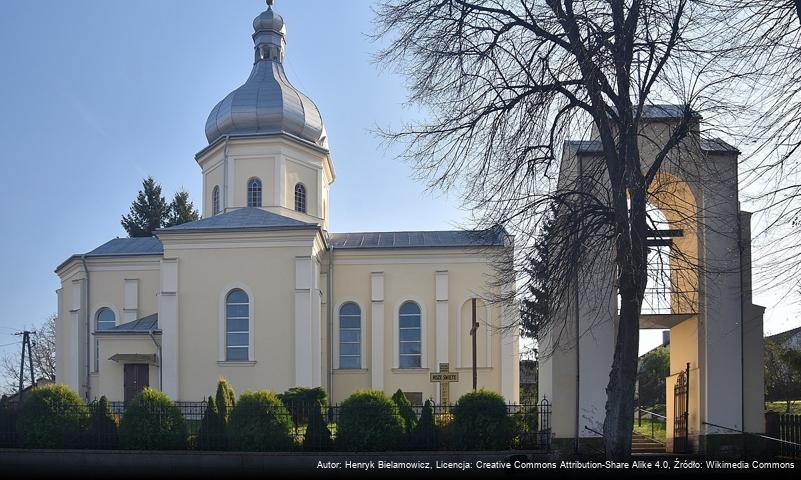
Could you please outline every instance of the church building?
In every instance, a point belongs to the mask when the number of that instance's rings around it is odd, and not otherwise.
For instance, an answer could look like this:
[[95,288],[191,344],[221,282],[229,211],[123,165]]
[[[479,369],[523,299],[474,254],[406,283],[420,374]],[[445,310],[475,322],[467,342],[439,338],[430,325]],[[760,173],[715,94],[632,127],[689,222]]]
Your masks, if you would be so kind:
[[[336,176],[323,119],[315,103],[291,84],[285,74],[286,24],[271,6],[254,20],[255,61],[248,80],[213,107],[205,125],[208,144],[194,156],[203,176],[202,219],[157,231],[152,238],[116,238],[86,253],[73,255],[58,266],[57,382],[68,385],[89,400],[105,395],[112,401],[126,401],[146,386],[163,391],[176,401],[200,401],[212,393],[219,377],[226,377],[237,391],[264,389],[280,392],[292,387],[324,387],[333,402],[340,402],[357,389],[375,389],[391,393],[401,388],[414,403],[440,396],[429,375],[443,367],[461,373],[459,381],[449,384],[451,401],[472,389],[472,367],[475,354],[479,387],[498,392],[510,403],[518,400],[519,361],[516,306],[497,301],[514,288],[514,277],[500,287],[493,267],[498,256],[511,255],[512,239],[501,227],[485,231],[407,231],[334,234],[329,229],[329,193]],[[476,315],[475,344],[472,335],[474,298]]]

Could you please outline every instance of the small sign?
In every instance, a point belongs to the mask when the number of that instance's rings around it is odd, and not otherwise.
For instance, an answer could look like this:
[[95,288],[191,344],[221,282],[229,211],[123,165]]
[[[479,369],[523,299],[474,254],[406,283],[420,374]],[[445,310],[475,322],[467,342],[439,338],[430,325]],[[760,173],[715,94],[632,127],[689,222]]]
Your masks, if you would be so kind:
[[440,395],[440,404],[448,406],[449,402],[449,384],[452,382],[459,382],[459,372],[449,372],[449,363],[440,363],[439,366],[440,371],[438,372],[430,373],[430,382],[435,383],[439,383]]
[[431,382],[436,382],[434,383],[443,382],[459,382],[459,374],[455,372],[453,373],[430,373],[430,378]]

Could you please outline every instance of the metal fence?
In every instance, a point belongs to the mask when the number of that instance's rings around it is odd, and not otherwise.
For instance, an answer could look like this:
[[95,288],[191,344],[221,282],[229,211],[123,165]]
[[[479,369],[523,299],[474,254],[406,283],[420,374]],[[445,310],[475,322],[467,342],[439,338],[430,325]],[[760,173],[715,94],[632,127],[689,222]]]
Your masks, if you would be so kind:
[[786,413],[782,414],[778,413],[770,412],[766,416],[766,434],[775,438],[774,447],[775,453],[781,456],[793,458],[793,459],[801,457],[801,415]]
[[[147,413],[147,420],[138,422],[135,427],[139,440],[136,447],[132,447],[121,440],[121,426],[129,407],[121,402],[110,402],[112,422],[94,419],[93,406],[75,405],[61,411],[58,417],[79,418],[78,422],[48,422],[47,439],[41,439],[44,448],[91,449],[142,449],[165,450],[183,449],[200,450],[305,451],[355,451],[351,446],[336,440],[343,413],[343,405],[336,404],[323,407],[315,403],[299,403],[255,413],[237,434],[232,434],[230,425],[223,430],[210,428],[211,422],[204,419],[208,411],[208,402],[177,402],[171,407],[151,408]],[[487,421],[486,411],[471,411],[451,405],[436,405],[432,407],[433,424],[420,422],[424,407],[420,405],[412,406],[417,426],[399,436],[393,448],[401,451],[474,450],[477,444],[481,450],[546,450],[550,448],[551,434],[551,405],[546,399],[539,403],[510,404],[506,406],[506,422]],[[20,409],[15,404],[0,410],[0,448],[26,447],[25,423],[20,421]],[[379,423],[383,417],[366,408],[359,416],[364,424]],[[318,408],[330,436],[324,433],[311,416],[321,419],[312,408]],[[268,425],[282,424],[277,434]],[[486,443],[474,440],[488,436]],[[54,423],[61,423],[63,427],[54,427]],[[464,435],[465,430],[476,435]],[[290,434],[285,440],[287,426]]]

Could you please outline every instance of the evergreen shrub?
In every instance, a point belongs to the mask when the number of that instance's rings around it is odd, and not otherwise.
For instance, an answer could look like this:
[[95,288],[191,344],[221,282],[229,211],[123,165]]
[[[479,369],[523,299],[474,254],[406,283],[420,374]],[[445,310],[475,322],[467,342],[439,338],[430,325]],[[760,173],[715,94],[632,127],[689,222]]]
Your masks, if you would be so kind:
[[356,391],[342,403],[338,422],[336,439],[338,447],[346,451],[387,451],[397,449],[401,444],[404,433],[404,425],[396,404],[381,391],[370,390]]
[[67,448],[74,447],[88,427],[90,419],[90,410],[77,393],[71,390],[66,385],[52,384],[32,389],[23,400],[17,423],[20,445],[24,448]]
[[502,396],[496,393],[481,389],[474,392],[470,392],[464,395],[457,401],[452,410],[453,420],[450,433],[458,448],[466,450],[502,450],[510,448],[512,437],[512,423],[507,413],[507,406]]
[[139,392],[128,405],[124,414],[119,428],[120,444],[123,449],[138,450],[177,450],[186,448],[187,442],[187,428],[186,423],[179,409],[167,395],[148,387]]
[[239,451],[289,451],[293,445],[292,431],[293,426],[290,414],[276,395],[269,391],[263,390],[254,392],[246,392],[241,395],[231,413],[227,427],[227,435],[230,448]]

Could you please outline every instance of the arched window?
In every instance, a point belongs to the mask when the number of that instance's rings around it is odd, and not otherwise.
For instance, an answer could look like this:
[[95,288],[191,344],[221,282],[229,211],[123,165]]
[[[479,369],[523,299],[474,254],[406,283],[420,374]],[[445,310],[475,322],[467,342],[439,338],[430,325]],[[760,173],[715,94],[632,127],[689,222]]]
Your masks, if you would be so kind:
[[399,368],[420,368],[422,364],[421,317],[421,309],[417,303],[409,301],[404,303],[401,307],[399,313]]
[[300,183],[295,185],[295,210],[302,213],[307,213],[306,200],[306,189],[304,185]]
[[262,184],[260,179],[256,178],[251,178],[248,182],[248,192],[247,203],[248,207],[262,207]]
[[[108,308],[102,308],[96,313],[95,326],[95,332],[112,329],[116,326],[116,317],[113,311]],[[99,358],[100,354],[99,349],[99,339],[95,338],[95,371],[99,371]]]
[[220,213],[220,193],[219,186],[214,186],[212,193],[212,215],[216,215]]
[[240,289],[234,289],[227,294],[226,299],[226,361],[249,361],[249,299],[247,293]]
[[339,313],[339,368],[344,369],[357,369],[361,368],[361,312],[359,306],[351,301],[341,306]]

